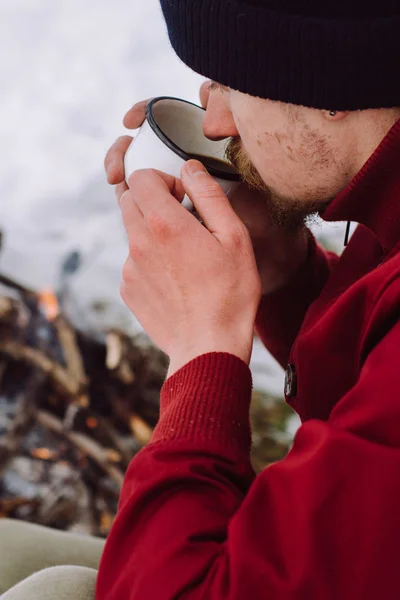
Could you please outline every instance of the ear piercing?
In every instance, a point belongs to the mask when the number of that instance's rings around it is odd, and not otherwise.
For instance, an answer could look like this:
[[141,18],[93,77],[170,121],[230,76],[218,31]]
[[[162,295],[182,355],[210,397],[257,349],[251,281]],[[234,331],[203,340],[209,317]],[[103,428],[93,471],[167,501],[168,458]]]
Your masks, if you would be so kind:
[[329,113],[330,116],[334,117],[337,113],[337,111],[331,110]]

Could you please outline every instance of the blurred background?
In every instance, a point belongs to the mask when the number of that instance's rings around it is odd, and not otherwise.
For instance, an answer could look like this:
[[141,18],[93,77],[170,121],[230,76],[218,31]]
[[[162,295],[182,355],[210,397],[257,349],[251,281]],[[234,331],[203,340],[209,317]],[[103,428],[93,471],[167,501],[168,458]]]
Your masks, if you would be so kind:
[[[119,285],[122,266],[127,254],[127,245],[113,191],[106,183],[103,162],[107,149],[116,138],[126,132],[122,125],[123,115],[137,101],[159,95],[177,96],[199,103],[198,91],[203,79],[180,62],[170,45],[158,0],[24,0],[0,0],[0,154],[0,226],[3,236],[0,254],[0,273],[33,291],[52,290],[63,296],[63,311],[75,327],[89,335],[116,329],[130,335],[138,334],[140,327],[119,298]],[[255,439],[263,439],[263,428],[267,427],[264,407],[277,407],[277,427],[283,444],[276,457],[286,448],[298,426],[297,418],[282,406],[283,372],[256,339],[251,366],[260,404],[256,409],[260,432],[255,428]],[[326,246],[340,252],[343,244],[345,224],[315,225],[315,233]],[[260,469],[266,462],[261,457],[257,464]],[[49,524],[59,526],[57,520]]]

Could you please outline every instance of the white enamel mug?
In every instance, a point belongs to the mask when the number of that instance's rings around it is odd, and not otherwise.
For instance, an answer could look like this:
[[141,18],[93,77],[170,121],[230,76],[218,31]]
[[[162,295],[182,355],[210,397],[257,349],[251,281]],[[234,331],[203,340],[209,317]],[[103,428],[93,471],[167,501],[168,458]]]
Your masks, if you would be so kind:
[[[202,162],[210,174],[221,187],[228,197],[235,191],[240,183],[240,177],[235,169],[225,157],[225,151],[228,139],[220,141],[213,141],[206,138],[203,132],[203,123],[205,111],[202,107],[181,99],[170,97],[158,97],[151,100],[146,106],[146,119],[133,140],[125,155],[125,173],[127,182],[131,174],[136,170],[150,168],[160,170],[179,179],[183,163],[192,158],[196,158]],[[186,195],[182,205],[192,212],[194,206]],[[210,164],[210,158],[218,161]]]

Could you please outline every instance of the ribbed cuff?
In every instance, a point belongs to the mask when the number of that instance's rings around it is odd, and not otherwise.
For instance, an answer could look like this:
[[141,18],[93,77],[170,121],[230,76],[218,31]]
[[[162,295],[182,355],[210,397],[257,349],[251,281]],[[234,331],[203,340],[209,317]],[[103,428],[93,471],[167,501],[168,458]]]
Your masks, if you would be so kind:
[[152,437],[152,442],[175,439],[189,439],[228,446],[239,452],[249,452],[251,445],[251,432],[249,418],[249,412],[252,390],[252,378],[250,369],[246,363],[232,354],[220,352],[212,352],[200,356],[191,361],[166,380],[161,391],[160,419]]
[[374,14],[361,10],[359,16],[347,16],[346,9],[339,11],[340,16],[314,16],[299,3],[298,9],[284,6],[270,10],[270,2],[255,2],[251,0],[160,0],[172,46],[182,61],[195,71],[233,89],[262,98],[327,110],[354,110],[398,106],[400,98],[400,78],[396,76],[400,51],[400,12],[397,6],[385,12],[384,6]]

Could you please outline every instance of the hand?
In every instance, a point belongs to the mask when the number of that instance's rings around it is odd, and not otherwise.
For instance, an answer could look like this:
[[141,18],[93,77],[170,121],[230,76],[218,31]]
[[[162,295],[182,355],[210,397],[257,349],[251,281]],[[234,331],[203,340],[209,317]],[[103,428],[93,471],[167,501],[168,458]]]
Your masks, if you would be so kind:
[[[251,242],[247,229],[236,215],[221,188],[206,171],[200,162],[189,160],[182,169],[181,180],[155,170],[138,170],[129,177],[129,190],[118,193],[124,224],[129,238],[129,256],[124,266],[121,293],[123,299],[155,344],[170,357],[169,376],[195,357],[208,352],[230,352],[249,364],[251,355],[255,319],[261,295],[261,286]],[[204,226],[180,204],[186,191],[203,221]]]
[[[250,189],[242,183],[230,199],[233,209],[248,229],[251,238],[262,285],[262,294],[268,294],[283,286],[306,260],[308,245],[308,236],[305,228],[295,234],[272,227],[263,193]],[[105,166],[108,182],[117,186],[116,191],[119,196],[128,189],[125,181],[124,164],[124,156],[133,138],[129,136],[121,136],[110,148],[105,159]],[[141,126],[145,119],[145,109],[149,100],[145,100],[134,105],[127,113],[124,118],[124,126],[130,129],[135,129]],[[210,81],[205,81],[200,88],[200,97],[202,106],[206,108],[208,103]]]

